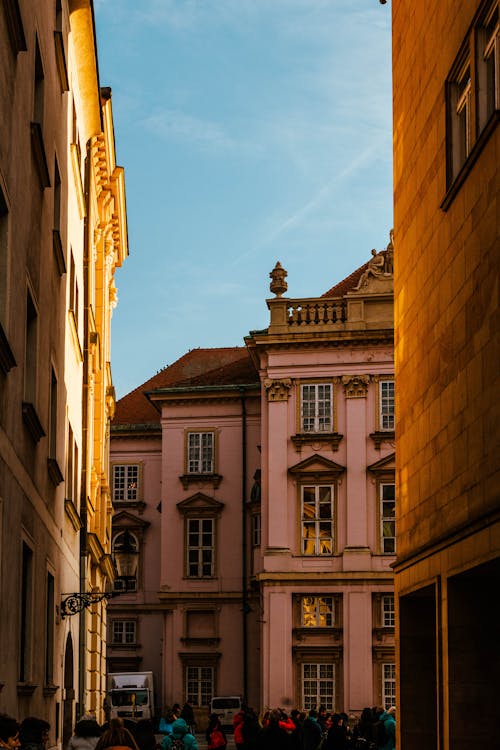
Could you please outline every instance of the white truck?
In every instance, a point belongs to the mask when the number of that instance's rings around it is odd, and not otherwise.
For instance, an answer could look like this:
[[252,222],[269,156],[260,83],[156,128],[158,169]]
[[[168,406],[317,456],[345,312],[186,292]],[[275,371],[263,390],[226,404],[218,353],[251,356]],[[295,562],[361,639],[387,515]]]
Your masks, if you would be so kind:
[[154,719],[154,690],[153,671],[143,672],[107,673],[107,699],[110,719],[117,717],[131,720]]

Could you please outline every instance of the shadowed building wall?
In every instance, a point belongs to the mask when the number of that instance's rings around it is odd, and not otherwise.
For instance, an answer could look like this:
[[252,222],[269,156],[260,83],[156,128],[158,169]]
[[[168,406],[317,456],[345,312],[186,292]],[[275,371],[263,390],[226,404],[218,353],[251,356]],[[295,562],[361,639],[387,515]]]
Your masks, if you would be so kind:
[[[498,590],[498,561],[500,548],[499,413],[499,253],[498,160],[499,147],[498,2],[438,0],[417,4],[409,0],[393,0],[394,167],[396,262],[395,297],[397,410],[398,556],[395,568],[397,601],[399,605],[400,748],[427,747],[478,747],[493,739],[489,698],[500,676],[498,645],[489,624],[494,590]],[[415,648],[426,639],[429,646],[421,651],[434,666],[415,670]]]

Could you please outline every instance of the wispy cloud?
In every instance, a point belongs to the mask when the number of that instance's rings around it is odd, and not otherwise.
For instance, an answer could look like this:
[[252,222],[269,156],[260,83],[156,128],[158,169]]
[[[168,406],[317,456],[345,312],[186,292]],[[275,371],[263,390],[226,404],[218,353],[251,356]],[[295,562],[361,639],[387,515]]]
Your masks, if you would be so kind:
[[261,250],[275,242],[282,235],[296,228],[300,227],[311,214],[324,204],[334,191],[342,188],[349,179],[368,165],[374,158],[378,151],[378,144],[374,143],[366,148],[318,189],[314,193],[305,203],[279,223],[257,243],[248,250],[233,259],[231,265],[235,265],[245,258],[254,255]]

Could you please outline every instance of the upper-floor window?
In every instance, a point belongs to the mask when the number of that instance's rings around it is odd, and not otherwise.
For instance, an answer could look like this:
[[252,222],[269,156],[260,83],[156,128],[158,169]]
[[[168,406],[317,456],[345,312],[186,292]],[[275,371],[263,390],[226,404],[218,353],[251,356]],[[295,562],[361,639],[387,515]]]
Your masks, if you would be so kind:
[[301,521],[302,555],[332,555],[334,550],[334,487],[330,485],[303,485],[301,489]]
[[215,572],[215,519],[211,518],[187,518],[187,547],[186,551],[187,567],[187,576],[191,578],[210,578],[214,576]]
[[251,516],[251,539],[253,547],[259,547],[261,543],[261,513],[256,513]]
[[113,620],[112,625],[112,644],[136,644],[136,620]]
[[332,383],[310,383],[300,385],[300,428],[301,432],[331,432],[333,423],[333,414]]
[[25,353],[24,401],[35,404],[36,398],[37,370],[38,346],[38,313],[32,295],[27,290],[26,305]]
[[[498,0],[483,0],[479,9],[449,74],[446,83],[447,117],[447,187],[451,187],[469,159],[478,154],[480,149],[474,149],[477,142],[489,136],[488,125],[500,108],[500,50],[499,13]],[[446,210],[456,191],[452,191],[452,195],[445,198],[442,205]],[[463,173],[458,181],[457,188],[463,182]]]
[[379,485],[380,493],[381,538],[381,551],[385,554],[395,554],[396,550],[395,505],[395,483],[382,483]]
[[476,29],[476,64],[478,80],[478,118],[479,130],[484,127],[495,110],[500,109],[500,32],[498,3],[494,2]]
[[139,498],[139,479],[140,473],[138,464],[130,464],[118,465],[114,464],[112,470],[112,480],[113,502],[136,502]]
[[395,427],[395,384],[393,379],[388,380],[380,380],[378,385],[379,387],[379,429],[383,431],[394,431]]
[[382,627],[395,627],[395,605],[394,594],[390,594],[383,594],[381,598],[381,621]]
[[215,472],[215,437],[214,432],[187,432],[187,473],[204,474],[210,474]]
[[34,80],[34,96],[33,117],[33,121],[40,124],[43,129],[44,107],[44,74],[41,55],[37,38],[35,46],[35,57]]
[[8,276],[8,240],[9,218],[9,213],[7,203],[1,185],[0,186],[0,323],[4,328],[6,327],[7,299],[7,294],[8,288],[7,284]]
[[332,627],[334,624],[334,602],[332,596],[304,596],[301,600],[301,623],[303,627],[319,628],[326,627]]

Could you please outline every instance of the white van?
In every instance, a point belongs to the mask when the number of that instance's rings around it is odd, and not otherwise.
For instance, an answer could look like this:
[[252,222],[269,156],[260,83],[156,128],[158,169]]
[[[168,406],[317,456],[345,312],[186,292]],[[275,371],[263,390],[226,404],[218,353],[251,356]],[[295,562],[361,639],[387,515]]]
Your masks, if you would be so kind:
[[221,696],[219,697],[213,697],[210,703],[210,713],[215,713],[219,716],[221,723],[224,727],[231,727],[232,729],[234,716],[241,710],[242,702],[241,698],[238,696]]

